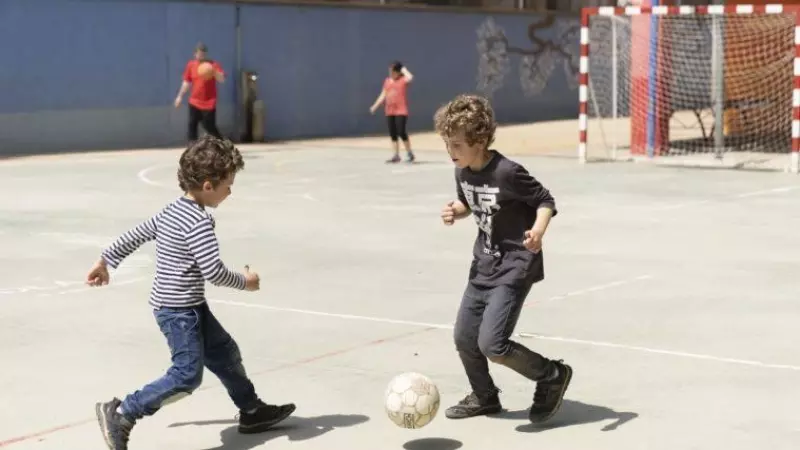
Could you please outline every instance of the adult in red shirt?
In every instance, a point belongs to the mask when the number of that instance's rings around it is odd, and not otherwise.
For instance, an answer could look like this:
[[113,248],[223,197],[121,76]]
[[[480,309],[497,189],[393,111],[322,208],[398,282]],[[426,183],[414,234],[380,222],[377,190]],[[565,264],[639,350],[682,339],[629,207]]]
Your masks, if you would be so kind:
[[[202,123],[203,127],[207,133],[221,139],[222,137],[216,125],[217,88],[216,84],[224,82],[225,76],[224,72],[220,65],[207,57],[208,49],[204,44],[200,43],[195,48],[194,58],[187,63],[183,75],[183,81],[178,94],[174,102],[175,108],[179,108],[183,98],[187,91],[191,90],[188,102],[189,108],[188,137],[190,142],[198,139],[198,125]],[[204,78],[198,72],[198,67],[206,61],[213,66],[212,78]]]

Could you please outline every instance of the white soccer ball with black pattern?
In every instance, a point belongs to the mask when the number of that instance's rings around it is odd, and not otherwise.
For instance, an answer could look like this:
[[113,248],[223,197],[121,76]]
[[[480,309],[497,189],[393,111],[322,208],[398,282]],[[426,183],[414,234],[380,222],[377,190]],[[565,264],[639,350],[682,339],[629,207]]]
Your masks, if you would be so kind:
[[438,389],[431,379],[418,373],[410,372],[398,375],[391,380],[385,393],[385,410],[391,421],[401,428],[416,429],[424,427],[434,419],[440,406],[440,397]]

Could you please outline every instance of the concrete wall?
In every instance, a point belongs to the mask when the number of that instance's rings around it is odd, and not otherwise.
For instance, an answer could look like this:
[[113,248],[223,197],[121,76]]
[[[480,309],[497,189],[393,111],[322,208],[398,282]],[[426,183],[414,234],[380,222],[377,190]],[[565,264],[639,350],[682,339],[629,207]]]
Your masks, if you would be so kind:
[[496,15],[344,8],[215,3],[73,0],[3,0],[0,4],[0,39],[4,48],[0,82],[4,89],[0,109],[0,155],[112,148],[177,145],[185,141],[186,107],[176,110],[170,105],[180,85],[182,70],[197,40],[208,44],[211,54],[229,73],[229,80],[221,86],[218,118],[223,133],[237,137],[235,115],[238,51],[243,69],[259,71],[258,90],[268,109],[265,126],[268,139],[374,133],[385,132],[383,115],[370,116],[368,107],[377,95],[389,63],[396,58],[405,62],[417,77],[410,92],[412,130],[430,129],[434,108],[460,92],[482,92],[493,97],[499,120],[507,123],[573,117],[577,114],[577,18],[527,15]]

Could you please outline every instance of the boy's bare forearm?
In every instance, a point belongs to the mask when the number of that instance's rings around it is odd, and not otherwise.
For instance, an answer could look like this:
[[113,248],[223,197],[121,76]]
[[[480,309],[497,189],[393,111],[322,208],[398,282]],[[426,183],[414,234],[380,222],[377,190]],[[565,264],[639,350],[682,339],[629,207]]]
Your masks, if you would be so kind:
[[537,216],[532,228],[540,231],[544,233],[549,225],[554,212],[550,206],[542,206],[537,209]]

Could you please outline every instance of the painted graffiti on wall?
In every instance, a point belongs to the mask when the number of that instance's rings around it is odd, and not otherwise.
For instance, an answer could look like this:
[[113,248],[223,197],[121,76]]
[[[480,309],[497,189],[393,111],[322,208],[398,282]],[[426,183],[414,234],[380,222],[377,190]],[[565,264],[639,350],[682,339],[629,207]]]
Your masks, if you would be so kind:
[[476,45],[479,56],[477,87],[479,91],[488,96],[503,87],[506,77],[511,73],[512,57],[519,56],[519,79],[522,89],[526,96],[535,96],[545,88],[558,67],[561,66],[569,88],[574,91],[578,87],[579,63],[579,41],[580,27],[578,23],[569,23],[563,20],[557,20],[553,14],[539,18],[527,26],[527,42],[520,46],[513,45],[503,29],[490,16],[477,29],[478,40]]

